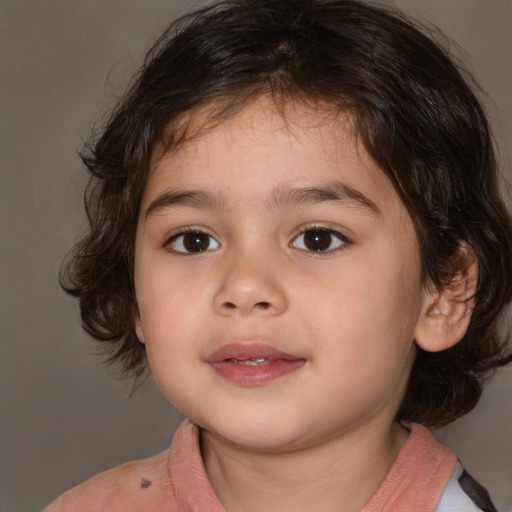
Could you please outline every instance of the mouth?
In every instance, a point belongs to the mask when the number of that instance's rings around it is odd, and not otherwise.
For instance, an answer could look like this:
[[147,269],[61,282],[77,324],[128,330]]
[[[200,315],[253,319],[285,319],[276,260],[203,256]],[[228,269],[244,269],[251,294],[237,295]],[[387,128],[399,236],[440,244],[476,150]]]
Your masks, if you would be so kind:
[[265,344],[253,343],[249,344],[233,343],[222,347],[208,357],[207,362],[217,375],[226,380],[239,386],[250,387],[263,385],[296,371],[306,363],[304,358],[283,352]]
[[235,359],[231,359],[227,360],[228,363],[232,363],[241,365],[252,366],[260,366],[270,364],[270,360],[263,358],[251,358],[253,359],[241,360]]

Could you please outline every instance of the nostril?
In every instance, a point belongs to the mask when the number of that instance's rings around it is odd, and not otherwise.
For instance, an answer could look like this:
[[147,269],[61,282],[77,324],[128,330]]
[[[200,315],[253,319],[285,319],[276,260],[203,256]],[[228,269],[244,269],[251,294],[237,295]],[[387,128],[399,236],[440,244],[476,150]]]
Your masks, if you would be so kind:
[[257,302],[253,304],[239,304],[235,302],[226,301],[222,303],[222,308],[226,311],[231,311],[239,309],[246,310],[244,309],[251,310],[258,310],[265,311],[270,310],[272,306],[270,302],[264,301]]

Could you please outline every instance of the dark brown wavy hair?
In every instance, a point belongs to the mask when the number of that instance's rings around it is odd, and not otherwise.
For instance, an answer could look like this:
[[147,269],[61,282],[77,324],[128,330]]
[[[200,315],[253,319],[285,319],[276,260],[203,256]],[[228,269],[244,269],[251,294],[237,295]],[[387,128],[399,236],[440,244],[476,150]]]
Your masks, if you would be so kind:
[[296,101],[320,106],[332,112],[350,112],[356,121],[357,132],[372,157],[393,184],[413,220],[419,240],[423,280],[443,288],[454,274],[454,258],[461,243],[469,244],[478,258],[479,278],[471,324],[464,338],[455,347],[434,354],[419,349],[398,418],[437,427],[448,423],[472,409],[479,399],[485,378],[512,359],[498,324],[512,291],[512,225],[498,189],[498,169],[488,123],[481,106],[468,84],[473,83],[428,31],[394,10],[355,0],[227,0],[206,7],[173,23],[150,50],[141,70],[99,134],[86,147],[81,156],[91,175],[85,198],[89,229],[62,266],[61,282],[68,293],[79,298],[84,329],[108,348],[111,362],[119,362],[124,373],[140,377],[146,369],[145,347],[135,337],[132,315],[136,302],[133,286],[134,246],[138,214],[152,152],[158,144],[173,150],[195,134],[191,132],[192,121],[208,108],[210,125],[223,122],[261,94],[271,94],[278,105]]

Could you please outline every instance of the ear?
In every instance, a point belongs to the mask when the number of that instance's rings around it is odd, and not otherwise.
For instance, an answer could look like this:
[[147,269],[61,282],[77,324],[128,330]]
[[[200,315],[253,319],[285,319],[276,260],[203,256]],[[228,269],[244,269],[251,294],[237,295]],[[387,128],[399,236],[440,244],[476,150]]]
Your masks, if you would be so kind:
[[426,289],[422,311],[415,332],[415,342],[421,348],[430,352],[435,352],[447,349],[458,343],[464,336],[468,328],[474,306],[474,296],[476,292],[478,283],[478,261],[471,247],[466,244],[461,244],[454,259],[454,267],[456,271],[452,279],[440,290],[431,286]]
[[144,336],[144,332],[141,319],[140,313],[137,305],[133,304],[131,308],[132,310],[132,319],[135,331],[136,334],[139,341],[144,344],[145,343]]

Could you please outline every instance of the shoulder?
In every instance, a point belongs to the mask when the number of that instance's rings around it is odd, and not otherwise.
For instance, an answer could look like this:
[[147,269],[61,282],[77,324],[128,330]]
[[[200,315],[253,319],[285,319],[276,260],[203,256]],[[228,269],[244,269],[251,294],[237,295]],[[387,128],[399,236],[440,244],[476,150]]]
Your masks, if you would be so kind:
[[174,434],[170,450],[146,459],[127,463],[99,474],[63,494],[42,512],[183,512],[192,510],[204,510],[222,512],[222,507],[209,483],[201,458],[198,427],[186,419]]
[[497,512],[486,489],[473,478],[463,467],[459,462],[456,466],[451,477],[444,490],[437,508],[435,512]]
[[115,512],[119,511],[128,512],[138,510],[154,510],[162,503],[166,503],[168,508],[175,500],[173,486],[169,479],[168,468],[169,452],[167,451],[155,456],[142,460],[130,462],[101,473],[64,493],[44,510],[44,512],[73,512],[96,511]]

